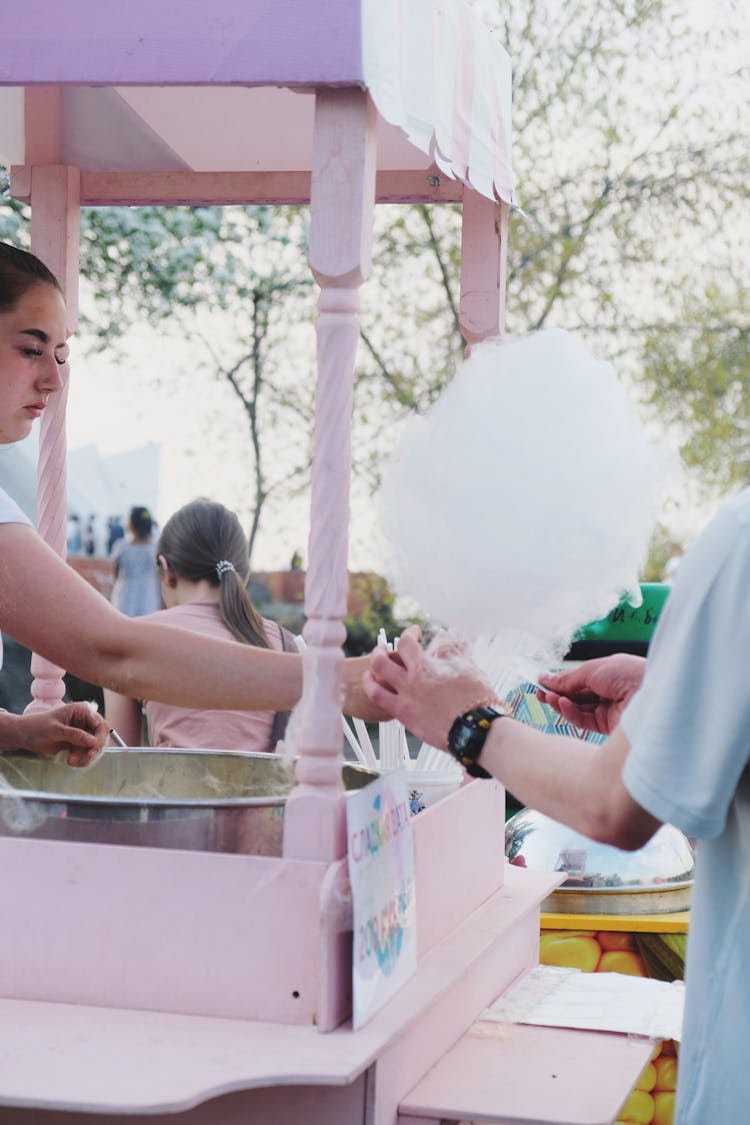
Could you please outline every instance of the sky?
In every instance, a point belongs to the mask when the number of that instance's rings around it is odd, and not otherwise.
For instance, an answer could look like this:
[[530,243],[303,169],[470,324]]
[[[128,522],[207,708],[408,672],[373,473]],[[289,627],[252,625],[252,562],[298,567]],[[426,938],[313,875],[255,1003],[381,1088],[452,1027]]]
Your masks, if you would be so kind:
[[[227,384],[194,367],[191,347],[143,325],[127,335],[123,357],[114,357],[109,353],[87,354],[83,339],[72,342],[67,436],[69,452],[94,443],[104,456],[153,444],[160,448],[160,498],[154,515],[161,524],[183,504],[199,496],[209,496],[237,511],[247,528],[253,515],[250,488],[252,467],[246,423]],[[309,492],[285,500],[279,511],[269,511],[251,561],[255,570],[286,569],[295,550],[307,559],[309,527]],[[382,561],[372,497],[361,482],[351,482],[350,570],[376,569]],[[130,504],[139,504],[143,498],[133,494]],[[314,334],[310,329],[310,348],[314,349]]]
[[[203,494],[222,501],[248,521],[247,484],[251,471],[243,418],[238,414],[227,386],[194,373],[188,345],[172,340],[145,326],[128,335],[123,355],[88,354],[81,345],[72,348],[68,416],[68,449],[72,450],[93,443],[106,455],[148,445],[158,445],[160,454],[159,500],[155,516],[161,524],[181,505]],[[255,569],[274,569],[286,566],[295,548],[305,552],[307,541],[305,505],[295,504],[296,511],[281,519],[277,533],[262,537],[254,563]],[[133,494],[131,504],[139,504],[143,498]]]

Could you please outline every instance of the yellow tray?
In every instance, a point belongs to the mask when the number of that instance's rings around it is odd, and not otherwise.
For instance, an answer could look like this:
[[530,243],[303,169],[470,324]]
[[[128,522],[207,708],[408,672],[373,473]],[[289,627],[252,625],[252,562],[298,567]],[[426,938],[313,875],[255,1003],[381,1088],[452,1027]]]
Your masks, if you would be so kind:
[[682,911],[677,913],[657,914],[606,915],[602,914],[576,914],[544,912],[541,915],[541,929],[589,931],[657,932],[674,933],[688,932],[690,911]]

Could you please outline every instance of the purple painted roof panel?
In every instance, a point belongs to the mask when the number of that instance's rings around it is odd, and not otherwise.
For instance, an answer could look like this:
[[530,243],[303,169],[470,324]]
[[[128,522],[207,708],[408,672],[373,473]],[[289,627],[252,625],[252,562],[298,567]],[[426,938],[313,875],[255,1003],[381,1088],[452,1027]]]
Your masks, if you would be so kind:
[[362,83],[361,0],[157,0],[128,0],[118,5],[97,0],[27,0],[14,7],[13,18],[6,21],[0,41],[0,85],[55,84],[269,84],[288,85],[323,84],[348,85]]

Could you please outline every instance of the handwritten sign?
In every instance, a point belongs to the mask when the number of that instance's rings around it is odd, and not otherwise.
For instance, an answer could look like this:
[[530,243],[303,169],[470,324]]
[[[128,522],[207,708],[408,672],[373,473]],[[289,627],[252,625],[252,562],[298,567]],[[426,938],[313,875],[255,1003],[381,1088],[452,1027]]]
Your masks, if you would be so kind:
[[416,927],[414,893],[414,855],[406,772],[400,770],[385,775],[365,788],[349,795],[347,805],[348,857],[353,906],[353,1026],[358,1029],[395,994],[416,968]]

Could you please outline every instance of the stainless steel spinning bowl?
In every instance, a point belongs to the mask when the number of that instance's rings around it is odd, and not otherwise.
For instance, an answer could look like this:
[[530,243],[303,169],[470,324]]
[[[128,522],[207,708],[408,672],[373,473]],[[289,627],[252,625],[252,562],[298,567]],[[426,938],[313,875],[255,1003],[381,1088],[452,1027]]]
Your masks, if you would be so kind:
[[687,837],[673,826],[663,825],[643,848],[630,852],[596,842],[531,809],[523,809],[506,822],[505,855],[512,862],[532,869],[566,872],[566,880],[542,905],[542,909],[559,913],[602,914],[654,914],[681,911],[689,908],[694,875],[695,852]]
[[[48,839],[276,856],[281,855],[285,804],[293,784],[292,769],[277,755],[218,751],[134,749],[106,751],[93,766],[83,770],[71,768],[64,763],[19,752],[0,756],[0,834]],[[361,788],[378,775],[348,763],[342,767],[346,790]]]

